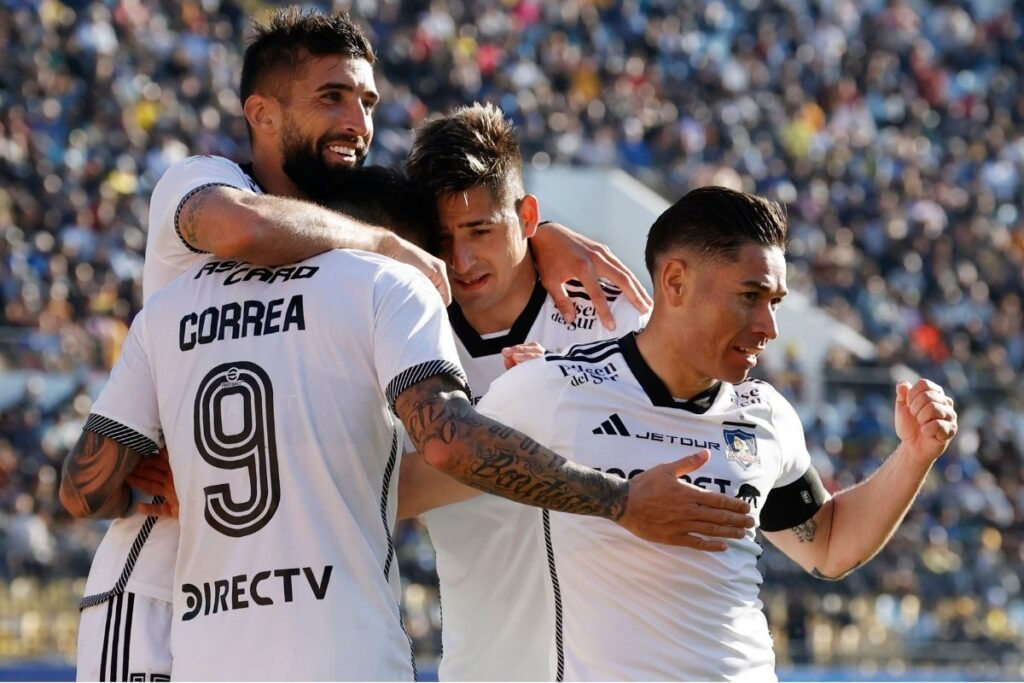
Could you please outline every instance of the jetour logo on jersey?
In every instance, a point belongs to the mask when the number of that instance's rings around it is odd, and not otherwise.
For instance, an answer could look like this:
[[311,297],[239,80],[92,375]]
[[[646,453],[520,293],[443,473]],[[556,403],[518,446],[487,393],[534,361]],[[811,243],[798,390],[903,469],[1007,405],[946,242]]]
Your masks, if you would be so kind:
[[755,466],[760,466],[761,462],[758,454],[757,441],[754,434],[738,428],[736,429],[724,429],[723,432],[726,445],[725,452],[728,460],[739,463],[745,470]]
[[598,426],[591,430],[593,434],[601,436],[616,436],[656,442],[715,451],[721,451],[721,443],[688,436],[667,434],[650,430],[637,430],[631,431],[625,424],[620,415],[613,413]]

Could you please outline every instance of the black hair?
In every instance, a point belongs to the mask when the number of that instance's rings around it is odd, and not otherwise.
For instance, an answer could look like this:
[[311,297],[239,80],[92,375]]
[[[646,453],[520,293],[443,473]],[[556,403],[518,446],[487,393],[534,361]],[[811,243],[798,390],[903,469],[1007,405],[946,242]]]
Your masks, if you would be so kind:
[[658,257],[670,251],[684,248],[697,252],[700,257],[721,260],[734,259],[744,244],[753,243],[785,249],[787,234],[787,219],[785,209],[778,203],[770,199],[717,186],[709,186],[690,191],[659,216],[651,228],[648,237],[645,254],[646,267],[654,278]]
[[379,166],[368,166],[351,170],[346,176],[334,199],[328,203],[328,208],[344,213],[362,221],[390,229],[398,235],[434,254],[438,252],[437,237],[439,233],[436,203],[434,198],[423,185],[412,180],[398,168]]
[[290,6],[275,11],[266,23],[254,22],[251,35],[244,54],[240,87],[240,101],[244,104],[248,97],[261,88],[278,97],[282,97],[284,80],[300,71],[310,57],[333,55],[364,59],[372,65],[376,59],[372,46],[358,25],[345,13],[324,14],[314,10],[303,12],[298,6]]

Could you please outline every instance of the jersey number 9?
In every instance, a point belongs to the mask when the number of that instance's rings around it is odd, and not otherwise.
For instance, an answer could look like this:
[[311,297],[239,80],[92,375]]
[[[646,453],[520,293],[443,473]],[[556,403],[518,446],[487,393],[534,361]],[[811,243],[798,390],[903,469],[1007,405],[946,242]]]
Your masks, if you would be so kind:
[[280,492],[274,419],[272,383],[263,369],[251,362],[238,361],[217,366],[202,380],[196,397],[194,417],[195,443],[201,457],[212,467],[225,470],[245,469],[248,476],[248,497],[237,503],[233,498],[230,485],[225,483],[205,487],[205,518],[214,529],[228,536],[240,537],[255,533],[265,526],[276,512],[280,499]]

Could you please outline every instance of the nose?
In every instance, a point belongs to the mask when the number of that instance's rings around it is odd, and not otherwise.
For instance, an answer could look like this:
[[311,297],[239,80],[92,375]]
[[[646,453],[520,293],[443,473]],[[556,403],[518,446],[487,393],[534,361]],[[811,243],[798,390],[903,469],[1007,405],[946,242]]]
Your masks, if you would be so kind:
[[464,240],[453,238],[448,248],[449,258],[449,264],[454,273],[461,274],[466,274],[475,264],[475,257],[471,248]]
[[765,337],[769,341],[776,339],[778,336],[777,311],[769,304],[759,309],[754,325],[754,332]]
[[346,107],[344,111],[342,124],[346,133],[359,137],[366,137],[372,130],[372,117],[370,112],[366,107],[361,100],[356,100]]

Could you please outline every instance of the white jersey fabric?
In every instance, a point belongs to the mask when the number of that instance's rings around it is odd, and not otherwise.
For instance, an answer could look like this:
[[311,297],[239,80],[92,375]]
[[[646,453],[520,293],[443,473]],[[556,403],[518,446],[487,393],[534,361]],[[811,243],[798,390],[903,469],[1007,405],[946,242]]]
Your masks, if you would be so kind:
[[[436,554],[442,610],[442,654],[438,678],[443,681],[489,680],[551,681],[554,675],[548,656],[554,636],[554,603],[540,509],[485,495],[423,514]],[[566,290],[577,307],[577,321],[568,325],[542,286],[538,283],[527,305],[508,332],[482,337],[469,325],[457,304],[449,306],[449,318],[455,333],[459,356],[476,397],[486,393],[492,381],[505,371],[502,348],[533,340],[551,350],[609,337],[580,283],[569,283]],[[613,287],[605,289],[619,330],[633,330],[645,323],[645,318]],[[615,373],[614,367],[595,371]]]
[[[172,596],[173,572],[179,532],[177,519],[134,515],[111,522],[95,554],[87,581],[82,607],[94,606],[126,591],[169,602]],[[177,220],[181,204],[198,189],[212,185],[224,185],[260,194],[259,185],[241,166],[225,158],[209,156],[193,156],[175,164],[165,172],[154,189],[150,203],[147,243],[143,277],[144,302],[194,264],[208,261],[211,256],[193,248],[183,240],[178,229]]]
[[[743,539],[726,541],[730,549],[718,554],[645,542],[607,520],[561,513],[544,513],[550,524],[549,554],[560,599],[556,603],[557,631],[552,656],[558,678],[568,680],[775,680],[773,646],[757,591],[762,579],[756,564],[761,552],[752,528]],[[726,383],[688,401],[675,400],[639,353],[634,333],[620,339],[574,347],[568,354],[525,363],[496,380],[479,406],[480,412],[508,424],[580,464],[626,478],[707,447],[711,460],[687,478],[700,487],[746,499],[757,523],[773,489],[795,482],[811,467],[801,425],[791,405],[769,385],[753,379],[734,386]]]
[[467,387],[439,295],[426,278],[411,267],[365,252],[332,251],[293,265],[271,269],[228,261],[197,265],[151,299],[134,324],[110,380],[95,403],[86,428],[147,451],[164,433],[180,502],[181,539],[175,567],[172,677],[181,680],[409,680],[414,674],[409,640],[403,629],[395,593],[396,569],[390,532],[394,519],[399,444],[393,402],[407,388],[429,376],[448,373]]

